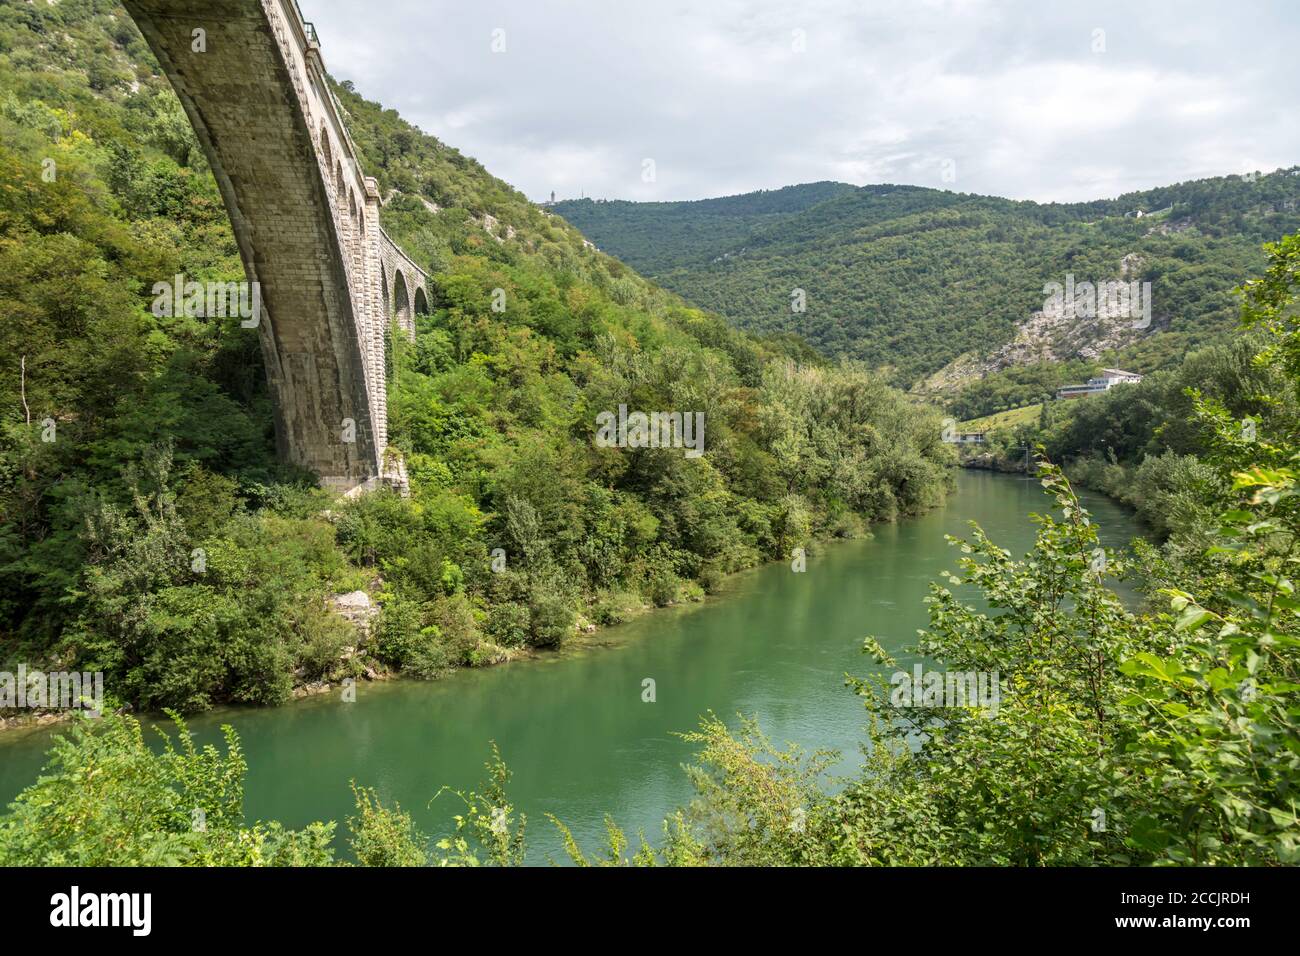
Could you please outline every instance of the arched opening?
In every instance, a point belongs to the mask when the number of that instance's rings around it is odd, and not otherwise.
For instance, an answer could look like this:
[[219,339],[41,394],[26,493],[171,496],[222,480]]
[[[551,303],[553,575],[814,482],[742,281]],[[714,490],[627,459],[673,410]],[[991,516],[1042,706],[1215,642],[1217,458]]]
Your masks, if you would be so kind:
[[348,201],[350,217],[354,223],[357,221],[358,209],[355,197],[355,192],[349,189],[348,194]]
[[378,346],[382,351],[380,359],[385,381],[391,380],[394,372],[393,365],[391,328],[392,310],[390,291],[386,272],[381,266],[380,275],[381,281],[382,321],[378,330]]
[[414,304],[413,308],[416,315],[428,315],[430,311],[424,290],[420,287],[416,287],[414,295]]
[[341,199],[343,195],[344,188],[343,177],[343,170],[341,162],[337,160],[335,170],[335,187],[336,195]]
[[321,161],[323,165],[325,181],[328,189],[331,171],[334,165],[333,152],[330,141],[330,137],[326,126],[323,121],[319,133],[319,145]]
[[394,316],[398,328],[409,334],[413,331],[413,322],[411,314],[411,300],[406,281],[402,272],[398,269],[394,276],[393,298]]

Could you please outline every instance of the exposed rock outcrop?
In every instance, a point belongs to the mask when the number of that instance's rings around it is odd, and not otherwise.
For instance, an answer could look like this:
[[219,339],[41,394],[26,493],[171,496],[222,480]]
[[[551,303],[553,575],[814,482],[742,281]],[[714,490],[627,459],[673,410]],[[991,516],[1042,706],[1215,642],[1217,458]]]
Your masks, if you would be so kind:
[[337,613],[353,624],[357,631],[359,643],[364,643],[371,635],[372,626],[379,613],[379,608],[364,590],[359,590],[348,593],[336,595],[331,599],[331,605]]
[[[986,376],[1011,367],[1079,359],[1095,359],[1107,352],[1122,348],[1154,331],[1160,323],[1156,318],[1144,324],[1140,305],[1127,294],[1123,297],[1097,294],[1086,308],[1068,309],[1062,296],[1049,299],[1041,309],[1019,323],[1009,341],[985,355],[970,353],[963,354],[916,387],[915,391],[925,394],[951,392]],[[1131,283],[1139,281],[1143,260],[1141,254],[1131,253],[1120,260],[1118,277],[1096,280],[1099,287],[1107,283]]]

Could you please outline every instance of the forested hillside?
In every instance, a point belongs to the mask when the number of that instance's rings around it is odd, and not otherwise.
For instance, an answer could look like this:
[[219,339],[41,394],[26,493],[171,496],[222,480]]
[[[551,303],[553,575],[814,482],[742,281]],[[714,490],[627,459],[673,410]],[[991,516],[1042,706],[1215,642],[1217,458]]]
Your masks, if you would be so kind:
[[602,250],[636,266],[639,271],[651,277],[687,264],[700,265],[739,249],[755,229],[855,190],[851,185],[832,182],[818,182],[719,198],[687,202],[634,202],[619,200],[569,200],[556,203],[552,207],[579,229],[601,235]]
[[[1263,267],[1262,244],[1300,227],[1300,167],[1267,174],[1206,179],[1088,203],[1042,204],[905,186],[875,185],[853,190],[807,208],[759,219],[742,216],[723,229],[708,203],[632,203],[562,202],[555,208],[594,241],[701,307],[716,310],[742,328],[764,332],[794,331],[831,356],[846,356],[892,370],[896,384],[913,385],[963,355],[982,357],[1011,338],[1017,325],[1044,307],[1044,285],[1073,274],[1077,282],[1120,280],[1126,256],[1133,269],[1123,278],[1152,282],[1152,324],[1142,334],[1089,357],[1142,372],[1174,366],[1189,349],[1210,342],[1232,327],[1237,311],[1231,290]],[[720,243],[681,243],[680,236],[714,228]],[[791,309],[794,289],[806,292],[806,312]],[[744,209],[750,196],[713,201]]]
[[[392,441],[407,457],[412,497],[379,492],[342,504],[275,460],[271,411],[256,332],[230,320],[156,316],[150,287],[179,273],[201,281],[243,279],[225,208],[181,108],[128,16],[111,0],[0,5],[0,663],[104,671],[110,703],[198,710],[223,702],[278,703],[304,683],[399,671],[425,678],[562,642],[586,621],[613,623],[647,606],[696,599],[729,572],[787,554],[823,534],[859,534],[868,522],[922,510],[940,499],[948,482],[938,419],[861,369],[795,363],[800,348],[754,339],[652,285],[467,158],[348,89],[338,89],[368,168],[389,198],[383,224],[434,277],[433,301],[412,345],[395,336],[389,399]],[[618,408],[705,413],[704,456],[691,459],[679,449],[595,448],[594,416]],[[381,606],[366,635],[331,610],[331,595],[364,588]],[[505,290],[505,312],[491,309],[496,289]],[[492,573],[489,553],[500,548],[505,564]]]

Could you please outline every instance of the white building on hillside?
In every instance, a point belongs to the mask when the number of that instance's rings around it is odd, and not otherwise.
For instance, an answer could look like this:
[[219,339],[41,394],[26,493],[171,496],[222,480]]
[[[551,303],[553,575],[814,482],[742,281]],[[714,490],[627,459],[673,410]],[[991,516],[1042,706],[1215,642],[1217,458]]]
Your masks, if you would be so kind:
[[1108,391],[1117,384],[1139,383],[1142,379],[1141,375],[1117,369],[1105,368],[1097,376],[1090,378],[1086,384],[1064,386],[1058,389],[1056,395],[1057,399],[1071,399],[1082,398]]

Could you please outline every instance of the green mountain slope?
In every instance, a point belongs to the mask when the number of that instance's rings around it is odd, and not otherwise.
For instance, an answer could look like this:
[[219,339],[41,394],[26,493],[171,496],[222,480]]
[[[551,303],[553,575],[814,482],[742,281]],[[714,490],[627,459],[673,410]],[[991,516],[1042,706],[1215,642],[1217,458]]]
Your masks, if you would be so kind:
[[[820,535],[857,533],[866,522],[922,510],[940,499],[948,484],[939,418],[864,371],[795,364],[796,347],[757,340],[651,284],[471,160],[343,86],[338,91],[368,171],[382,183],[384,227],[434,276],[429,315],[418,316],[416,342],[394,336],[389,400],[391,440],[410,466],[411,499],[384,492],[342,504],[275,459],[269,399],[256,332],[234,320],[153,315],[151,285],[179,273],[200,281],[244,278],[217,186],[172,91],[122,7],[108,0],[0,5],[0,663],[103,671],[110,703],[198,710],[223,702],[280,703],[301,686],[395,670],[426,678],[565,641],[585,620],[610,623],[648,606],[697,599],[731,571],[788,554]],[[703,456],[688,459],[681,448],[597,447],[596,416],[625,404],[632,410],[704,414]],[[363,636],[330,610],[332,595],[360,588],[380,604]]]
[[718,256],[738,249],[756,228],[854,191],[854,186],[832,182],[820,182],[734,196],[688,202],[632,202],[583,199],[558,202],[552,207],[585,233],[590,228],[607,237],[602,244],[604,251],[635,265],[638,270],[649,276],[689,263],[702,266]]
[[[981,357],[1008,340],[1044,303],[1043,285],[1073,274],[1078,282],[1120,279],[1124,257],[1134,256],[1133,278],[1152,282],[1153,322],[1147,334],[1100,349],[1101,357],[1143,371],[1175,364],[1187,350],[1229,330],[1236,316],[1230,290],[1263,265],[1260,245],[1300,226],[1300,168],[1265,175],[1206,179],[1089,203],[1041,204],[904,186],[879,185],[855,189],[806,208],[747,222],[745,235],[719,229],[717,244],[680,242],[681,235],[709,230],[715,221],[696,203],[558,203],[555,208],[594,241],[699,306],[719,312],[744,329],[800,333],[822,351],[894,369],[898,383],[914,384],[966,353]],[[792,311],[791,298],[794,289],[806,292],[806,312]],[[743,208],[747,196],[725,200]]]

